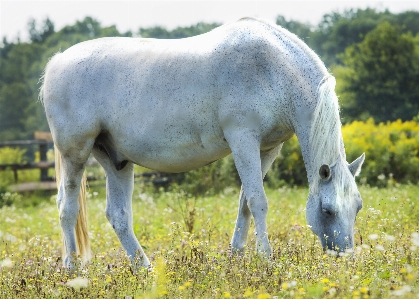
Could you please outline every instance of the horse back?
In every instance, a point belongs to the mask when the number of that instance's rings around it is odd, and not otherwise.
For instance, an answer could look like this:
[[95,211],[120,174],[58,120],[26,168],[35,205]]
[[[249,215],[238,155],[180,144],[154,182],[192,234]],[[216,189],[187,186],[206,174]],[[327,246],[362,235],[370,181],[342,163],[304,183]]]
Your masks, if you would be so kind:
[[180,40],[164,40],[125,38],[105,38],[81,43],[54,57],[48,65],[42,90],[47,117],[52,131],[65,131],[84,128],[83,136],[97,136],[102,133],[112,136],[119,152],[124,152],[131,160],[144,158],[135,156],[139,149],[158,152],[168,156],[176,149],[186,155],[206,149],[208,158],[205,163],[228,154],[229,148],[224,139],[224,130],[250,126],[260,137],[261,143],[267,148],[275,146],[289,136],[293,128],[289,120],[292,115],[295,88],[289,79],[305,71],[294,67],[288,55],[300,55],[287,46],[288,40],[278,43],[277,32],[265,24],[249,20],[220,27],[207,34]]

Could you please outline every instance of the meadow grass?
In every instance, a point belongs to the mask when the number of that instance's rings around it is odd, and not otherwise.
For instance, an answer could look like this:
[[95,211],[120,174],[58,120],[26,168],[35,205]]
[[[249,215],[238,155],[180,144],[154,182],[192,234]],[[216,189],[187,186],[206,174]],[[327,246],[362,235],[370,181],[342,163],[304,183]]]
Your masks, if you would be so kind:
[[305,201],[309,190],[294,188],[267,189],[269,201],[268,226],[274,253],[270,261],[259,258],[254,252],[255,236],[250,232],[248,246],[243,256],[230,256],[229,244],[237,212],[238,190],[230,188],[215,196],[194,197],[176,189],[172,192],[143,192],[142,186],[136,186],[133,197],[134,225],[135,233],[153,263],[153,271],[143,270],[133,273],[123,250],[105,216],[105,197],[103,188],[92,188],[88,202],[89,225],[93,257],[90,263],[72,274],[61,268],[61,236],[54,196],[45,200],[36,207],[24,205],[24,196],[13,206],[0,208],[0,298],[259,298],[419,298],[419,234],[419,209],[417,201],[419,186],[410,185],[392,186],[384,189],[359,187],[365,204],[357,218],[355,237],[356,245],[352,254],[338,258],[332,254],[323,253],[317,238],[305,224]]

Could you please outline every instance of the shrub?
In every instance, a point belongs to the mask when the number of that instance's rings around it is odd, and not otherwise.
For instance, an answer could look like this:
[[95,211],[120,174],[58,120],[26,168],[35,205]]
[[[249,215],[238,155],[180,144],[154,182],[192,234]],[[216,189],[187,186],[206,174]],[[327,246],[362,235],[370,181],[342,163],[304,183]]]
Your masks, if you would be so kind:
[[412,182],[417,184],[419,176],[419,124],[414,121],[409,121],[403,122],[399,120],[391,122],[375,124],[374,119],[370,119],[365,122],[354,122],[343,127],[343,135],[345,143],[348,161],[352,161],[357,157],[364,152],[366,153],[366,160],[362,170],[361,177],[372,185],[385,186],[389,180],[404,183]]
[[[419,123],[413,120],[404,122],[400,120],[376,124],[372,118],[364,122],[355,121],[342,127],[342,133],[346,149],[347,161],[351,162],[365,152],[366,158],[360,177],[361,182],[376,186],[387,186],[388,182],[405,183],[417,183],[419,178]],[[279,156],[274,162],[265,179],[267,185],[271,187],[276,188],[286,185],[307,185],[307,176],[299,143],[297,137],[293,136],[289,141],[285,142]],[[180,182],[183,186],[187,185],[187,190],[192,190],[196,193],[205,192],[209,189],[219,191],[235,184],[239,185],[240,181],[231,156],[197,170],[185,174],[184,179]]]

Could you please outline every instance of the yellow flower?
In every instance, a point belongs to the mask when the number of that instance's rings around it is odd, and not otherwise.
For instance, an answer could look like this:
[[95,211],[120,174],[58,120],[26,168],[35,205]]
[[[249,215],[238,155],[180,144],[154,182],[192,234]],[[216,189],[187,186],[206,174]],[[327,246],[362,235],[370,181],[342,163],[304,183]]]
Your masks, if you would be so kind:
[[231,298],[231,296],[230,292],[224,292],[224,298]]
[[321,282],[324,283],[328,283],[329,281],[329,279],[325,278],[321,279]]
[[246,297],[250,297],[254,294],[253,293],[250,288],[247,288],[243,296],[246,298]]
[[368,287],[361,287],[360,290],[361,293],[364,294],[368,293],[369,290]]
[[411,274],[409,274],[406,276],[407,280],[413,280],[414,278],[415,277]]
[[352,295],[357,296],[358,296],[360,295],[360,291],[356,290],[352,292]]
[[258,299],[268,299],[272,297],[268,294],[266,293],[262,293],[258,295],[257,298]]

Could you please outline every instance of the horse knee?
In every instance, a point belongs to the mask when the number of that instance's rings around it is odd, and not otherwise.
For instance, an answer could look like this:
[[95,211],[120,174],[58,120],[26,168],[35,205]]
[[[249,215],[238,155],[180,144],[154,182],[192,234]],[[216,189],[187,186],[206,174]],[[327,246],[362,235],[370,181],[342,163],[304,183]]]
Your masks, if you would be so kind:
[[247,201],[248,207],[254,217],[257,215],[262,215],[267,216],[268,206],[266,197],[260,198],[261,197],[252,196],[250,197],[248,197],[248,203]]

